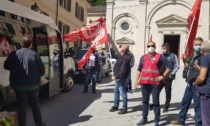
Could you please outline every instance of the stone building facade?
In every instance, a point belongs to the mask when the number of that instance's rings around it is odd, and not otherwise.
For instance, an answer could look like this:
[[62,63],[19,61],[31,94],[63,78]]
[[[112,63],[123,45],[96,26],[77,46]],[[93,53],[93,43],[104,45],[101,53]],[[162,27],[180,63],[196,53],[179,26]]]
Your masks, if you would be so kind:
[[[157,47],[156,50],[157,52],[161,52],[161,46],[164,42],[168,42],[170,44],[172,52],[176,53],[180,57],[184,50],[184,46],[187,39],[188,33],[187,24],[187,18],[195,1],[196,0],[107,0],[106,19],[107,26],[107,30],[110,36],[110,40],[118,49],[120,44],[130,44],[130,48],[133,53],[137,59],[145,53],[147,53],[146,43],[147,43],[152,35],[152,41],[156,42]],[[201,10],[198,29],[197,36],[203,37],[205,41],[206,40],[210,39],[210,0],[202,0]]]

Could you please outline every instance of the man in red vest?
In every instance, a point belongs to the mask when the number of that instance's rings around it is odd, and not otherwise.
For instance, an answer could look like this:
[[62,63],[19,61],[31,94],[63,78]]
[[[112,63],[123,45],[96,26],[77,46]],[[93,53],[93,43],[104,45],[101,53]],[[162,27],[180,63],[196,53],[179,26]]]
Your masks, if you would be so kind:
[[[139,84],[141,85],[143,101],[143,110],[142,114],[143,118],[141,120],[137,125],[144,125],[147,123],[147,119],[149,104],[149,98],[151,92],[152,94],[154,107],[155,119],[155,126],[159,126],[160,114],[159,94],[159,87],[160,81],[162,81],[165,75],[166,77],[170,72],[170,70],[172,67],[171,63],[167,61],[167,59],[161,54],[155,52],[156,47],[155,42],[150,41],[150,42],[147,43],[148,54],[146,54],[141,57],[138,69],[136,76],[135,88],[137,88]],[[161,75],[159,70],[162,65],[164,65],[167,67],[166,68],[165,72]]]

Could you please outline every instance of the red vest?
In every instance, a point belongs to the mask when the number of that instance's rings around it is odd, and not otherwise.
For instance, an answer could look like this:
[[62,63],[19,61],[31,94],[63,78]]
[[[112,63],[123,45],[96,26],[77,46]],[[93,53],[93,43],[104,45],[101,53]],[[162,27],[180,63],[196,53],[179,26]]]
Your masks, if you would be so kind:
[[155,78],[159,76],[160,76],[159,70],[157,65],[159,61],[161,54],[157,53],[152,57],[150,58],[148,54],[145,54],[144,57],[144,62],[142,68],[141,75],[140,84],[159,84],[159,82],[155,81]]

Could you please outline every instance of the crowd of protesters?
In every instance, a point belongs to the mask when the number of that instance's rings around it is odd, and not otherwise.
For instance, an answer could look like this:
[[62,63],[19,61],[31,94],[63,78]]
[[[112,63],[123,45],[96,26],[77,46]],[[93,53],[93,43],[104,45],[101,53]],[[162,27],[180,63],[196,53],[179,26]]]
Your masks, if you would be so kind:
[[[159,126],[160,116],[160,93],[163,87],[165,87],[166,99],[163,111],[163,113],[168,112],[170,105],[171,97],[172,83],[175,78],[176,73],[179,69],[179,65],[177,56],[174,53],[170,52],[170,47],[169,43],[164,43],[162,46],[162,54],[155,51],[156,45],[154,41],[149,41],[147,44],[148,53],[143,55],[140,59],[134,83],[135,88],[141,85],[142,100],[143,98],[142,118],[138,124],[139,126],[144,125],[148,122],[147,117],[149,108],[154,108],[154,125]],[[193,99],[194,102],[195,118],[195,126],[210,126],[210,109],[208,109],[210,105],[210,41],[203,42],[202,38],[198,37],[194,39],[194,52],[188,60],[185,55],[182,55],[182,59],[184,64],[183,77],[187,84],[181,103],[181,109],[175,120],[171,121],[171,125],[185,125],[186,115]],[[26,102],[29,100],[33,113],[35,122],[37,126],[43,126],[46,124],[42,122],[41,112],[39,107],[38,92],[40,78],[45,72],[44,66],[38,54],[31,50],[32,46],[32,41],[29,36],[23,39],[24,47],[16,52],[11,53],[4,63],[4,68],[10,71],[10,81],[11,85],[15,91],[17,97],[18,103],[17,107],[18,121],[21,126],[26,126]],[[115,81],[114,94],[114,104],[109,111],[114,112],[119,110],[118,114],[127,114],[128,103],[127,92],[133,93],[132,92],[131,69],[134,65],[135,60],[134,56],[130,50],[128,45],[122,45],[119,50],[119,55],[114,50],[111,44],[109,45],[112,57],[116,59],[116,62],[113,69],[113,75],[111,79]],[[99,77],[106,58],[101,49],[94,50],[87,62],[85,66],[87,74],[86,80],[84,84],[84,88],[83,93],[88,92],[89,83],[92,81],[92,93],[96,94],[96,84],[99,80]],[[122,109],[119,109],[120,95],[122,96]],[[26,65],[28,61],[32,62],[33,67]],[[153,103],[149,104],[150,95],[152,95]],[[23,73],[27,73],[31,76],[25,76],[27,75],[18,73],[22,71]],[[19,76],[19,80],[12,78],[15,76]]]
[[[154,41],[149,41],[147,44],[148,53],[142,56],[139,63],[134,84],[135,88],[141,85],[141,90],[143,99],[142,118],[138,124],[139,126],[144,125],[148,122],[147,117],[149,108],[155,109],[154,110],[155,117],[154,122],[154,126],[159,126],[160,116],[160,103],[159,96],[161,91],[163,87],[165,87],[166,99],[165,104],[162,113],[168,112],[170,106],[171,96],[172,98],[171,91],[172,83],[176,76],[176,73],[179,69],[179,65],[177,56],[174,53],[170,52],[170,47],[169,43],[164,43],[162,46],[162,54],[155,51],[156,45]],[[195,126],[210,126],[210,119],[209,121],[210,109],[208,109],[210,102],[210,41],[203,42],[203,40],[200,36],[194,39],[194,50],[191,56],[188,58],[183,54],[181,58],[184,64],[183,77],[187,83],[185,91],[183,97],[181,101],[181,109],[177,116],[177,119],[171,121],[171,125],[185,125],[186,116],[192,100],[194,104],[195,116],[194,118],[195,122]],[[119,55],[116,54],[111,45],[110,44],[110,49],[112,56],[116,61],[113,71],[114,72],[111,80],[115,80],[114,95],[114,104],[109,111],[112,112],[119,110],[118,114],[127,114],[127,100],[128,102],[127,94],[128,90],[132,90],[131,86],[128,86],[131,81],[130,74],[135,60],[133,54],[129,50],[129,45],[122,45],[119,50]],[[119,109],[119,95],[121,95],[123,99],[122,109]],[[151,105],[149,104],[150,94],[152,95],[153,102]]]

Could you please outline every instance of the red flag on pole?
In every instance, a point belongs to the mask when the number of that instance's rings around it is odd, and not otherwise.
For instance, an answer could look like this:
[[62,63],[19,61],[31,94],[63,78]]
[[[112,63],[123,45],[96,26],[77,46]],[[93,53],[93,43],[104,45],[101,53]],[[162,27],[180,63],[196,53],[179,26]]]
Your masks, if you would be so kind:
[[193,50],[193,40],[195,39],[197,31],[199,18],[200,14],[201,1],[203,0],[196,0],[190,14],[189,13],[188,20],[188,29],[189,33],[187,41],[185,45],[185,53],[186,57],[189,57],[191,54]]
[[0,51],[4,52],[5,55],[9,55],[12,51],[12,49],[9,44],[9,42],[7,40],[5,36],[3,36],[0,40]]
[[81,40],[86,42],[90,42],[94,40],[101,29],[103,21],[105,21],[101,18],[99,18],[99,19],[86,26],[79,29],[75,31],[69,33],[65,35],[63,35],[62,39],[64,40],[62,41],[72,42],[76,42],[77,40]]
[[151,42],[152,40],[152,35],[151,33],[149,41]]
[[106,43],[108,42],[108,38],[107,34],[106,25],[107,24],[103,23],[101,28],[99,32],[95,38],[96,39],[92,41],[92,44],[90,48],[89,49],[78,63],[78,69],[82,69],[81,68],[87,61],[94,50],[96,45],[97,45],[101,44]]

